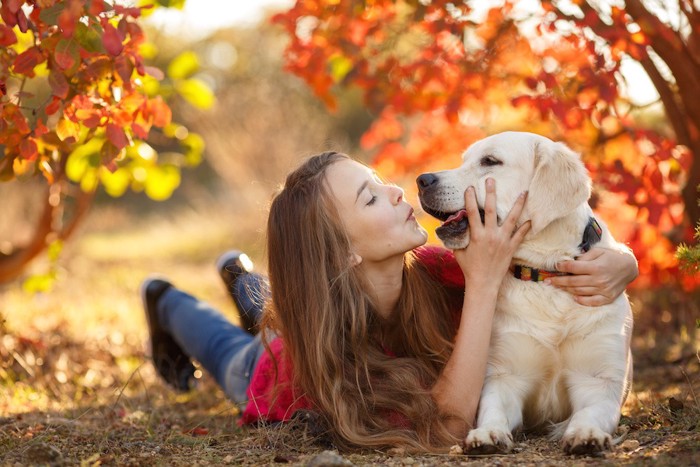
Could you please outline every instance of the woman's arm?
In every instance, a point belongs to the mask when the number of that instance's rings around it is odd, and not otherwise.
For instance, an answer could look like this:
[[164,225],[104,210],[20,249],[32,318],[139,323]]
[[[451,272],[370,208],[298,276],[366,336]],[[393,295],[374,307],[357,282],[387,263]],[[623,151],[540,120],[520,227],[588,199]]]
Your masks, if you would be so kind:
[[572,261],[563,261],[557,264],[557,270],[573,274],[568,276],[558,276],[547,279],[547,282],[572,294],[578,303],[589,306],[598,306],[608,304],[615,300],[638,275],[637,261],[632,252],[627,248],[622,246],[618,249],[593,248]]
[[457,437],[464,437],[474,422],[485,375],[493,317],[499,288],[508,268],[513,255],[530,227],[529,221],[516,229],[516,223],[525,202],[525,192],[520,196],[508,216],[500,227],[497,222],[495,210],[496,202],[494,179],[486,179],[485,219],[483,225],[480,218],[473,188],[469,188],[465,194],[466,209],[470,225],[470,243],[467,248],[455,251],[455,256],[464,274],[467,285],[459,330],[455,339],[455,345],[451,356],[432,390],[434,399],[442,412],[455,417],[453,424],[450,428]]

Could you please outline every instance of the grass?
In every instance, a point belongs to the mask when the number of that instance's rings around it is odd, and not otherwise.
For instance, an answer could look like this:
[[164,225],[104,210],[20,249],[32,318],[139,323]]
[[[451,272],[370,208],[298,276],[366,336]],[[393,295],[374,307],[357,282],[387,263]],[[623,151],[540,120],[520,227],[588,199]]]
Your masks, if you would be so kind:
[[[300,427],[240,428],[237,423],[238,408],[230,402],[207,374],[200,371],[199,390],[184,395],[173,392],[158,379],[145,353],[147,330],[138,292],[142,278],[153,273],[165,274],[177,285],[205,299],[235,320],[232,306],[213,266],[217,255],[231,247],[245,248],[259,264],[263,248],[260,237],[261,213],[234,214],[223,208],[146,213],[138,216],[111,207],[93,212],[88,229],[70,243],[61,258],[59,278],[51,292],[29,296],[18,281],[0,288],[0,311],[5,318],[0,331],[0,465],[52,464],[57,465],[212,465],[307,464],[324,450]],[[543,437],[520,436],[515,454],[483,458],[441,455],[409,455],[400,451],[342,453],[342,459],[357,465],[495,465],[545,464],[550,465],[622,464],[637,465],[698,465],[700,459],[700,359],[687,349],[697,348],[698,332],[638,333],[633,344],[636,361],[635,386],[624,408],[621,426],[627,438],[603,458],[569,458]],[[637,304],[637,314],[644,314],[643,304]]]

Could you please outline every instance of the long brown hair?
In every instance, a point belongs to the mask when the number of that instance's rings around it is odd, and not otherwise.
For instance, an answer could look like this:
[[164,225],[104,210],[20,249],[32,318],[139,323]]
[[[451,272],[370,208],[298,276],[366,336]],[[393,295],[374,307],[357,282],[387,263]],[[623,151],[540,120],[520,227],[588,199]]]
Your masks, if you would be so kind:
[[351,246],[325,181],[325,171],[330,165],[349,157],[341,153],[327,152],[310,158],[288,176],[284,187],[272,201],[267,229],[270,281],[272,298],[264,322],[283,337],[297,387],[301,388],[328,425],[335,443],[340,447],[383,447],[398,446],[421,450],[437,450],[458,442],[445,427],[445,416],[439,412],[429,392],[452,351],[452,342],[455,332],[446,289],[436,282],[411,251],[405,255],[402,291],[391,324],[376,313],[368,284],[360,269],[351,264]]

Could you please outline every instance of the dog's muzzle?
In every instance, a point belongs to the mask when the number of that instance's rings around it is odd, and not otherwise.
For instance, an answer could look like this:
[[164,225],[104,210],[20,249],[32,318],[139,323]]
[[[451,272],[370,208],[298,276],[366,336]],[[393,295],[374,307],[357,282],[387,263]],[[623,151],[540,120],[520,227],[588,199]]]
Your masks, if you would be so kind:
[[[439,179],[435,174],[429,173],[420,175],[417,179],[417,183],[419,192],[419,199],[423,210],[427,213],[443,222],[436,230],[436,234],[443,241],[464,236],[469,228],[469,220],[465,209],[451,212],[439,209],[441,204],[440,197]],[[484,221],[485,214],[481,207],[479,210],[482,222]]]

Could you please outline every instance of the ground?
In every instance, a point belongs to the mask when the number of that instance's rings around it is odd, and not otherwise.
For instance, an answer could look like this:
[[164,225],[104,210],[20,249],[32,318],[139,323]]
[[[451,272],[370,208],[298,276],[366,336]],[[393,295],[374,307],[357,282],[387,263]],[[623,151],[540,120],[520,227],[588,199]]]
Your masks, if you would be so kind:
[[[51,291],[38,294],[23,292],[20,281],[0,287],[0,311],[5,320],[0,329],[0,465],[239,465],[280,464],[303,465],[496,465],[700,465],[700,360],[697,354],[697,331],[684,328],[663,332],[646,327],[634,339],[635,382],[624,408],[618,446],[602,457],[569,457],[545,437],[519,436],[515,453],[501,456],[421,455],[397,451],[322,453],[332,447],[316,444],[301,427],[240,428],[237,423],[238,409],[227,400],[208,375],[202,372],[198,390],[185,394],[174,393],[157,378],[146,354],[147,331],[138,293],[140,282],[150,273],[165,274],[178,285],[204,298],[234,319],[233,309],[213,265],[218,253],[244,244],[256,259],[261,257],[262,245],[258,231],[241,235],[214,222],[222,212],[182,212],[175,216],[149,215],[137,222],[116,208],[106,208],[93,215],[89,225],[100,226],[83,231],[65,248],[59,266],[59,277]],[[636,304],[635,314],[643,319],[644,302]],[[243,220],[232,218],[230,225]]]

